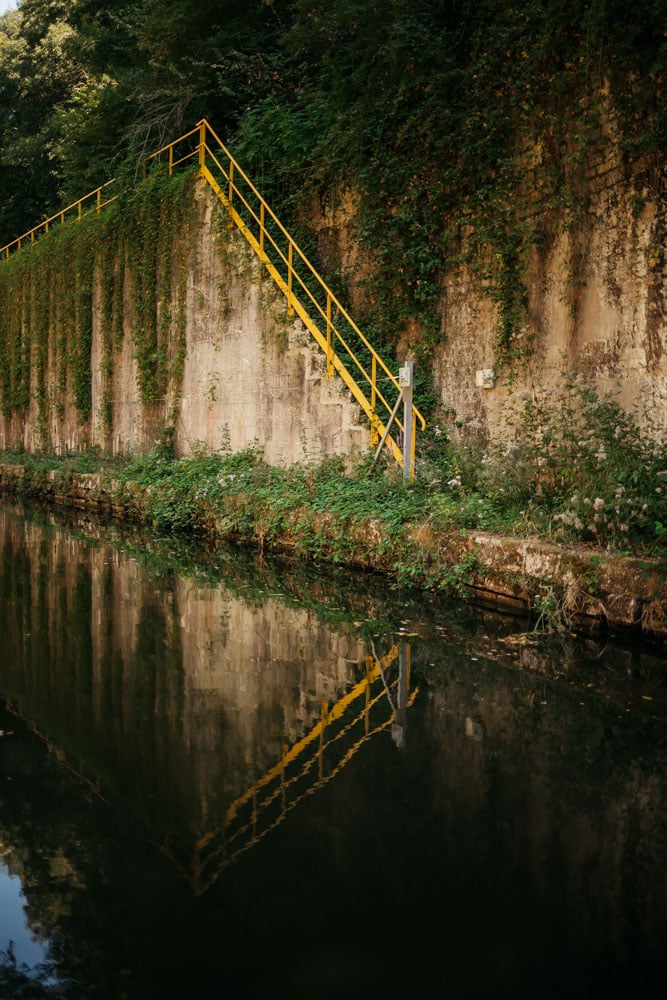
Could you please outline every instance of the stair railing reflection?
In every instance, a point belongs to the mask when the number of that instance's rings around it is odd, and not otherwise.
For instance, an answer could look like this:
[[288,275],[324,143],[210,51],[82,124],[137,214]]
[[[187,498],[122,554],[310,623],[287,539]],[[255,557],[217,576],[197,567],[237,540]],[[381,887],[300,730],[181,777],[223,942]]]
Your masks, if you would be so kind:
[[86,763],[83,759],[79,759],[78,765],[72,761],[62,746],[56,743],[44,732],[38,726],[33,718],[22,713],[17,707],[9,696],[5,696],[3,706],[6,711],[24,723],[27,729],[43,743],[47,750],[58,762],[59,767],[73,775],[81,784],[85,785],[94,796],[102,801],[107,802],[106,798],[102,791],[102,782],[99,776],[91,777],[88,771]]
[[[366,676],[331,707],[322,700],[320,721],[300,740],[291,747],[285,746],[282,758],[244,793],[229,805],[221,825],[201,836],[195,843],[192,857],[187,867],[178,861],[169,840],[165,840],[162,849],[177,867],[197,895],[206,891],[235,859],[258,843],[263,837],[280,824],[294,807],[337,775],[372,736],[390,727],[395,745],[404,746],[407,708],[413,704],[419,689],[410,690],[410,645],[403,643],[393,646],[387,654],[378,658],[374,651],[365,660]],[[388,669],[394,661],[398,661],[398,676],[388,681]],[[391,711],[382,718],[382,710],[388,706]]]

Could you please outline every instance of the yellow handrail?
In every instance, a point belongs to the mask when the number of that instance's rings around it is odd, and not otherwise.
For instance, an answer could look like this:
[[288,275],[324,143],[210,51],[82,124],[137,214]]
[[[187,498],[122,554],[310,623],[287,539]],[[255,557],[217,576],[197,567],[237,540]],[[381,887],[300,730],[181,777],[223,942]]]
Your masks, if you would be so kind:
[[[235,226],[253,249],[262,265],[286,298],[289,313],[298,315],[325,354],[327,378],[337,371],[370,421],[371,447],[380,441],[395,406],[387,397],[389,386],[396,396],[402,392],[399,380],[388,367],[278,218],[242,168],[207,121],[203,119],[191,130],[152,154],[146,164],[166,156],[169,173],[179,164],[197,160],[201,182],[210,186],[229,213],[230,223]],[[395,418],[398,435],[388,434],[386,443],[397,462],[403,465],[406,448],[412,478],[414,470],[415,434],[413,429],[411,442],[403,442],[404,428],[400,418]],[[413,428],[425,426],[425,420],[419,410],[413,406]],[[184,153],[183,146],[189,139],[191,144]]]
[[[397,395],[402,391],[399,381],[375,350],[341,303],[285,228],[251,181],[206,120],[198,122],[199,133],[198,154],[201,181],[210,185],[229,212],[232,221],[244,236],[286,298],[289,312],[295,311],[326,355],[328,378],[337,371],[370,420],[371,446],[379,441],[393,408],[379,384],[379,380],[389,384]],[[412,442],[401,442],[390,434],[387,443],[397,462],[404,464],[403,448],[408,449],[411,477],[414,470],[415,439],[413,431]],[[425,421],[419,410],[413,406],[413,426],[425,427]],[[358,356],[360,348],[369,356],[371,370],[369,374],[367,363]],[[225,185],[219,184],[208,164],[216,168]],[[303,265],[306,278],[296,269],[295,258]],[[250,194],[246,198],[239,185],[240,177]],[[267,217],[279,235],[274,236],[267,227]],[[403,423],[397,418],[396,423],[402,437],[404,432]],[[217,147],[216,152],[211,149],[208,140],[209,135]],[[174,144],[194,135],[193,129]],[[350,343],[352,337],[360,346],[355,350]],[[382,407],[384,420],[378,413],[378,403]],[[248,199],[251,195],[256,200],[255,208]],[[220,152],[226,161],[226,166],[219,161]],[[340,329],[344,322],[346,335]],[[320,302],[313,289],[322,297]],[[283,247],[277,241],[282,237]]]
[[[230,219],[258,256],[260,263],[286,298],[289,315],[297,314],[324,353],[328,379],[337,372],[370,421],[370,442],[373,447],[386,435],[386,445],[399,465],[409,464],[410,480],[414,474],[415,441],[417,424],[424,430],[426,422],[419,410],[412,404],[411,441],[404,441],[405,429],[399,417],[389,426],[402,390],[399,380],[388,367],[225,146],[204,118],[192,129],[147,157],[144,162],[144,174],[150,164],[166,154],[169,174],[177,167],[196,160],[201,181],[210,186],[229,213]],[[0,259],[21,248],[28,239],[31,246],[40,235],[46,235],[53,223],[64,223],[67,216],[74,212],[79,220],[84,213],[84,206],[94,199],[94,206],[86,211],[97,211],[116,200],[116,196],[102,200],[104,191],[116,181],[112,180],[91,192],[0,249]]]
[[[24,244],[29,240],[31,247],[40,236],[47,235],[54,224],[63,224],[67,216],[76,213],[76,219],[80,220],[83,216],[92,212],[100,213],[103,208],[117,199],[117,195],[103,200],[103,192],[116,182],[115,178],[97,188],[40,223],[0,249],[0,257],[8,258],[12,252],[21,250]],[[94,204],[84,210],[84,205],[94,200]]]

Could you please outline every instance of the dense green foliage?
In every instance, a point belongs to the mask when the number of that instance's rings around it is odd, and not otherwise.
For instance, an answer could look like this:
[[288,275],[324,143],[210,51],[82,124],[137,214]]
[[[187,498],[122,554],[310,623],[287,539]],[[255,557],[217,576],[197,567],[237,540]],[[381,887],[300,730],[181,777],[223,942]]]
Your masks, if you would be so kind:
[[[664,98],[667,44],[661,0],[520,0],[217,0],[158,2],[154,0],[25,0],[0,20],[0,245],[33,225],[42,215],[118,173],[133,184],[140,157],[206,115],[282,211],[297,217],[314,195],[334,203],[341,189],[353,189],[359,197],[358,231],[378,263],[364,321],[375,337],[392,340],[408,316],[418,318],[427,343],[438,332],[437,295],[443,273],[463,255],[477,266],[499,308],[499,346],[510,358],[520,347],[516,339],[525,306],[523,268],[529,250],[586,212],[586,178],[612,136],[624,154],[630,175],[643,174],[635,190],[662,197],[660,171],[667,135]],[[337,261],[324,261],[335,281]]]

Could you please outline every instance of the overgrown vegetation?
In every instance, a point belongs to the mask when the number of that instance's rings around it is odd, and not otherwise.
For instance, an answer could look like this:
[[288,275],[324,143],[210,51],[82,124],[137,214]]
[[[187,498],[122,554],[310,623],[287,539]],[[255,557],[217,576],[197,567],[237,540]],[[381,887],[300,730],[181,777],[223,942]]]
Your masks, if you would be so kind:
[[576,541],[604,549],[665,551],[667,500],[667,445],[654,435],[650,414],[644,414],[641,423],[610,395],[600,396],[584,377],[574,378],[564,374],[554,389],[521,393],[506,404],[504,435],[486,450],[469,447],[444,448],[434,447],[434,459],[422,462],[421,474],[441,487],[450,487],[439,500],[446,509],[456,499],[468,513],[468,523],[495,530],[541,534],[559,541]]
[[[610,143],[624,155],[632,197],[662,198],[660,175],[667,133],[664,96],[667,53],[662,5],[654,0],[640,0],[632,5],[602,0],[476,0],[332,0],[210,0],[194,4],[181,0],[165,5],[154,0],[25,0],[0,19],[0,245],[26,230],[43,216],[115,175],[133,185],[141,158],[206,115],[290,226],[307,219],[314,199],[336,206],[341,192],[352,191],[358,199],[357,236],[369,249],[374,268],[362,322],[377,344],[393,346],[406,328],[417,332],[415,348],[427,353],[441,335],[438,305],[442,276],[465,260],[475,270],[498,308],[498,357],[511,365],[527,351],[525,265],[535,245],[548,246],[560,229],[573,229],[587,214],[588,176],[607,155]],[[330,246],[321,260],[328,280],[343,287],[350,279]]]
[[100,326],[102,349],[101,369],[103,380],[102,416],[108,431],[112,422],[113,358],[121,348],[125,329],[131,327],[139,393],[143,403],[157,402],[171,393],[173,405],[177,405],[185,353],[185,299],[193,216],[191,204],[183,190],[194,183],[192,174],[186,173],[170,178],[160,174],[150,178],[134,194],[108,208],[100,218],[93,213],[74,226],[67,224],[53,229],[28,252],[14,253],[0,266],[0,295],[5,305],[0,320],[0,401],[3,415],[25,414],[33,400],[43,448],[49,448],[51,420],[64,418],[66,403],[72,404],[82,424],[90,419],[92,403],[92,338],[95,313]]
[[[58,407],[61,415],[67,389],[82,420],[89,418],[91,405],[91,361],[93,269],[98,231],[92,220],[84,220],[76,230],[57,230],[39,244],[33,252],[13,255],[0,267],[0,294],[5,305],[0,320],[0,379],[2,414],[25,413],[33,396],[38,408],[38,419],[44,445],[48,445],[49,407]],[[54,352],[59,398],[49,397],[46,384],[50,351]]]
[[371,470],[366,458],[348,475],[340,458],[282,469],[266,465],[258,448],[235,453],[198,451],[176,460],[167,442],[146,455],[114,459],[91,453],[63,458],[23,454],[8,457],[26,469],[25,487],[43,480],[46,471],[57,467],[61,476],[101,470],[112,480],[131,483],[142,495],[142,506],[150,522],[161,531],[188,533],[220,532],[250,541],[262,548],[289,538],[294,553],[314,560],[366,565],[391,572],[401,581],[441,589],[461,589],[474,565],[474,558],[462,565],[450,559],[446,547],[422,545],[414,531],[421,527],[439,539],[472,529],[519,535],[538,535],[558,541],[583,543],[592,548],[631,552],[667,559],[667,445],[654,442],[612,399],[600,397],[584,383],[565,380],[558,395],[523,400],[520,410],[508,419],[506,444],[483,453],[448,442],[419,459],[415,485],[406,488],[397,467]]

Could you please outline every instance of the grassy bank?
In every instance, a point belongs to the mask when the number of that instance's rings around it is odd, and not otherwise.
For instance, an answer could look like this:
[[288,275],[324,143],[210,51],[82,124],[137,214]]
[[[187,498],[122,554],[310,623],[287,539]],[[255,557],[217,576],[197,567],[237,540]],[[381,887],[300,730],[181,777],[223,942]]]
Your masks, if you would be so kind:
[[339,459],[282,469],[267,465],[255,449],[234,454],[198,452],[177,460],[165,446],[143,456],[112,458],[94,452],[70,456],[4,454],[0,477],[4,490],[103,510],[150,525],[158,531],[202,536],[212,544],[230,538],[264,549],[283,550],[308,561],[361,567],[386,574],[400,584],[467,596],[473,591],[517,610],[533,610],[540,627],[558,628],[581,620],[615,622],[659,635],[667,629],[665,601],[665,535],[650,522],[664,502],[659,468],[654,503],[634,522],[627,515],[640,501],[627,487],[620,496],[614,483],[612,495],[629,524],[626,531],[614,508],[610,528],[595,530],[597,516],[605,507],[602,488],[591,490],[589,537],[584,539],[567,506],[555,504],[552,494],[533,483],[533,496],[527,497],[520,484],[516,459],[502,487],[494,485],[500,473],[489,460],[479,466],[475,484],[464,463],[473,461],[473,452],[451,451],[448,465],[422,457],[419,480],[407,489],[395,469],[372,470],[367,460],[348,473]]
[[[224,448],[214,454],[200,449],[179,460],[174,458],[168,433],[163,445],[146,455],[113,458],[94,451],[65,457],[19,453],[5,455],[5,461],[21,465],[27,484],[51,471],[56,478],[76,473],[102,473],[121,482],[134,482],[145,494],[146,516],[158,529],[196,534],[212,520],[234,533],[268,544],[278,535],[293,530],[295,550],[301,555],[337,562],[353,562],[355,525],[372,520],[404,547],[404,561],[394,571],[410,574],[409,526],[425,523],[437,533],[485,531],[516,537],[533,537],[558,544],[580,544],[594,551],[622,553],[659,560],[667,560],[667,446],[646,412],[639,422],[610,396],[601,397],[586,382],[564,376],[552,392],[522,394],[505,420],[497,441],[484,449],[452,442],[435,421],[420,439],[415,483],[406,489],[398,470],[391,464],[373,470],[368,457],[347,473],[341,458],[315,465],[308,462],[284,470],[266,465],[258,447],[233,454]],[[251,522],[239,514],[241,496],[252,498]],[[322,549],[320,524],[325,519],[330,529],[326,549]]]

